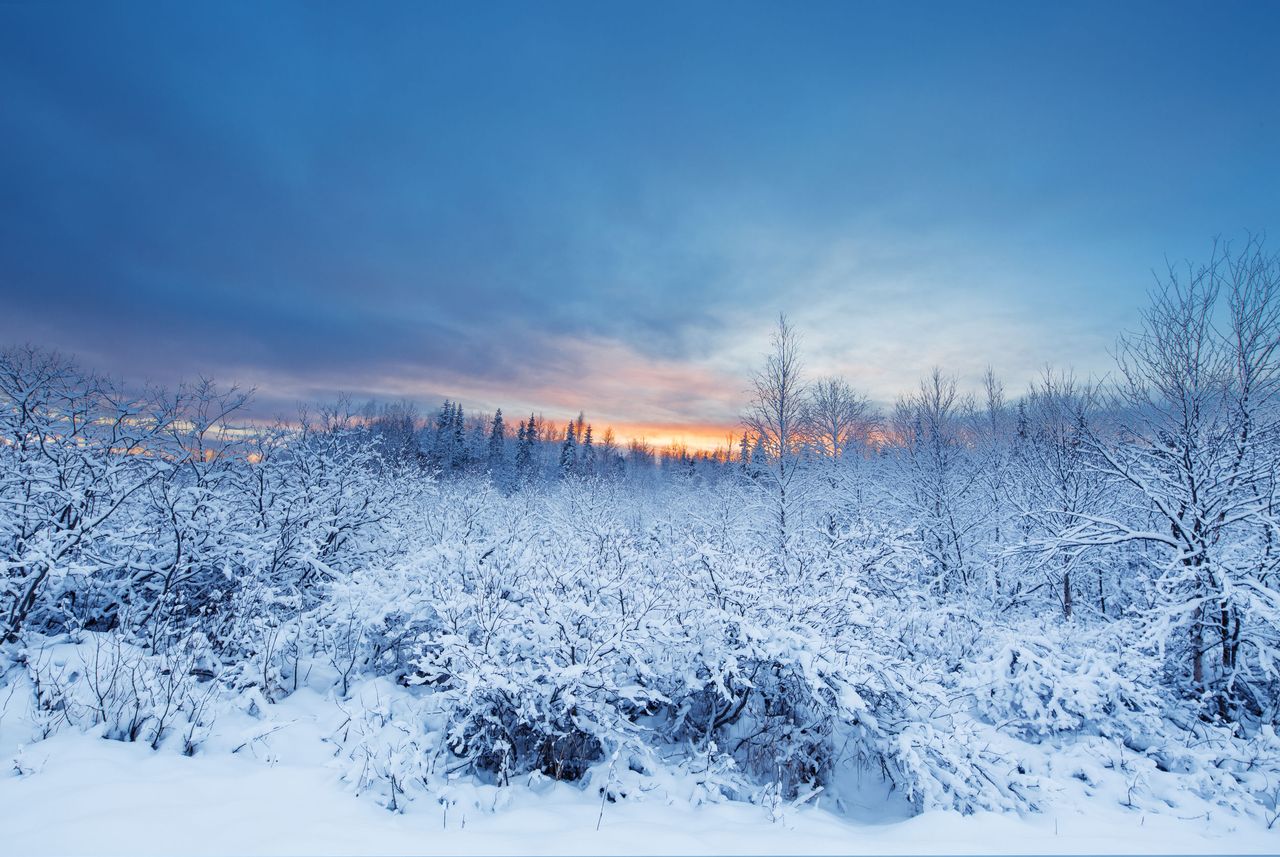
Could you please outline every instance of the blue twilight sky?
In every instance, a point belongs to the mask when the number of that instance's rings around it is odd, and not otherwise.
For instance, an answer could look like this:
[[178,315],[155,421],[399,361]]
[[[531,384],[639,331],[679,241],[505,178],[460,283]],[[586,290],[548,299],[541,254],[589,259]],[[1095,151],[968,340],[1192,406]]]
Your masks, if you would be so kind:
[[989,363],[1017,390],[1049,361],[1084,373],[1106,370],[1114,335],[1131,325],[1164,258],[1203,257],[1213,236],[1280,229],[1280,3],[468,3],[61,3],[0,3],[0,342],[29,341],[68,350],[123,378],[167,383],[199,373],[258,386],[262,414],[345,390],[364,397],[459,398],[470,407],[588,414],[657,435],[732,423],[777,311],[786,310],[801,329],[812,372],[840,372],[884,402],[938,363],[971,382]]

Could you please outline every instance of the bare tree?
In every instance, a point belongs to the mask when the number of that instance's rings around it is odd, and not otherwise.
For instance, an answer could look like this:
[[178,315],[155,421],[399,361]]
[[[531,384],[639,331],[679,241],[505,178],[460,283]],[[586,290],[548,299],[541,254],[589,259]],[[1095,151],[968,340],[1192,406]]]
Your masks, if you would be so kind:
[[[1075,607],[1077,586],[1073,586],[1072,575],[1089,553],[1063,547],[1055,537],[1075,523],[1079,515],[1097,512],[1102,506],[1108,486],[1089,465],[1085,440],[1095,428],[1092,413],[1095,407],[1096,391],[1091,385],[1077,381],[1073,375],[1046,369],[1041,379],[1033,383],[1021,406],[1015,457],[1015,503],[1021,514],[1024,543],[1013,550],[1030,552],[1032,569],[1043,572],[1054,586],[1064,618],[1071,618]],[[1106,595],[1100,561],[1097,565],[1096,604],[1099,612],[1106,615]]]
[[970,500],[981,475],[968,448],[976,413],[972,397],[960,394],[955,377],[945,377],[937,367],[921,384],[917,393],[898,399],[893,418],[893,441],[897,450],[899,497],[906,513],[919,529],[926,550],[933,561],[936,585],[944,592],[958,586],[968,590],[974,570],[970,548],[977,523]]
[[805,441],[806,388],[802,378],[797,336],[784,315],[780,315],[772,339],[772,348],[761,371],[753,378],[753,399],[743,417],[743,422],[756,439],[756,456],[763,452],[762,461],[753,459],[753,465],[767,481],[776,531],[778,552],[785,562],[790,534],[792,510],[798,498],[796,494],[802,449]]
[[857,393],[843,377],[827,377],[813,383],[804,417],[813,444],[823,455],[838,460],[858,441],[864,442],[879,419],[866,395]]
[[1216,243],[1208,264],[1172,268],[1158,284],[1139,331],[1122,338],[1118,356],[1121,374],[1110,405],[1121,417],[1116,438],[1091,432],[1086,437],[1095,468],[1129,496],[1110,514],[1063,510],[1071,521],[1059,539],[1069,549],[1134,544],[1149,550],[1153,567],[1150,585],[1158,600],[1149,615],[1154,629],[1187,658],[1191,687],[1215,702],[1219,715],[1228,717],[1237,702],[1258,708],[1255,689],[1280,677],[1280,668],[1267,653],[1280,638],[1280,557],[1274,544],[1280,525],[1276,512],[1274,475],[1280,416],[1280,259],[1264,252],[1260,241],[1251,240],[1240,252]]

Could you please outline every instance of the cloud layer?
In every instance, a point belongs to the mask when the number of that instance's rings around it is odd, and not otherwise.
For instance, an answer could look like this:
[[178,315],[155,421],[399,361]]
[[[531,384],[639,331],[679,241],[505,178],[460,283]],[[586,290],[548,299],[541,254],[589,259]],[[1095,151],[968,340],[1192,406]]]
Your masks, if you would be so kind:
[[1280,15],[1268,6],[1213,13],[1197,4],[1004,8],[831,5],[632,8],[568,4],[544,10],[517,3],[470,10],[392,3],[360,11],[316,4],[189,8],[138,3],[62,14],[42,4],[4,5],[0,19],[0,339],[59,346],[124,377],[169,383],[199,373],[258,386],[262,414],[344,390],[360,396],[461,399],[472,407],[591,414],[641,433],[705,437],[733,423],[777,312],[787,310],[802,329],[811,370],[843,373],[884,403],[937,363],[971,380],[990,364],[1017,388],[1048,362],[1101,372],[1108,343],[1133,320],[1163,256],[1201,255],[1212,235],[1268,227],[1280,185],[1274,154],[1278,61],[1258,19]]

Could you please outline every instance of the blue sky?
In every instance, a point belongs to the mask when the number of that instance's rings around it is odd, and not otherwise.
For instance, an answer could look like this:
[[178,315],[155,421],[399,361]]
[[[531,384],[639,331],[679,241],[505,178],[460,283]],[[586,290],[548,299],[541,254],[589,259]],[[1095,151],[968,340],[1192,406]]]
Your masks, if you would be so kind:
[[167,382],[198,373],[258,386],[262,413],[338,392],[431,401],[446,394],[476,408],[595,413],[600,420],[670,429],[732,423],[775,314],[785,309],[800,326],[813,372],[840,372],[884,402],[938,363],[971,382],[989,363],[1017,390],[1046,363],[1103,372],[1115,334],[1134,324],[1154,270],[1169,258],[1203,257],[1213,236],[1277,229],[1280,3],[834,3],[190,4],[123,2],[114,4],[0,3],[0,339],[57,346],[125,379]]

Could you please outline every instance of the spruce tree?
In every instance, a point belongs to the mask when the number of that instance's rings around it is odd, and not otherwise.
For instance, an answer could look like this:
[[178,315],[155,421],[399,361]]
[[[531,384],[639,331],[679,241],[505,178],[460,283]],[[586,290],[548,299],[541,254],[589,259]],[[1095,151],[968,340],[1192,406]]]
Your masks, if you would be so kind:
[[465,443],[463,410],[461,404],[457,403],[452,414],[451,423],[450,463],[453,470],[460,471],[464,469],[467,462],[467,452]]
[[451,459],[449,447],[451,436],[451,429],[453,409],[451,401],[445,399],[435,420],[435,432],[431,455],[433,465],[442,470],[448,467]]
[[566,428],[565,437],[561,449],[559,464],[559,473],[562,478],[570,475],[575,471],[577,464],[577,444],[575,434],[574,424],[571,422]]
[[521,421],[516,456],[516,471],[519,479],[526,480],[532,478],[534,467],[534,456],[535,448],[538,438],[538,429],[533,415],[531,414],[527,423]]
[[595,471],[595,451],[593,443],[592,428],[589,423],[585,428],[583,435],[581,454],[581,470],[584,475],[593,475]]
[[488,467],[492,476],[496,477],[505,469],[505,431],[501,409],[499,407],[494,416],[488,442]]
[[517,436],[517,440],[515,462],[515,468],[517,475],[521,478],[525,477],[529,468],[530,458],[530,452],[527,437],[525,422],[522,420],[519,425]]

